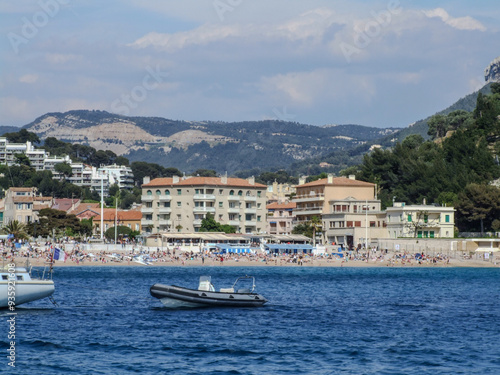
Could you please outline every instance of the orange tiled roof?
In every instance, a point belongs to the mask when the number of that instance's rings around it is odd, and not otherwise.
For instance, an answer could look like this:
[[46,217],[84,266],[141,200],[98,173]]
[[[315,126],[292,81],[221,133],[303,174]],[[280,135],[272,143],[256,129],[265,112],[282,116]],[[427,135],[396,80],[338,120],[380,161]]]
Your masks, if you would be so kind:
[[296,204],[295,202],[281,203],[274,202],[266,206],[266,209],[294,209],[296,208]]
[[329,186],[355,186],[362,187],[375,186],[375,184],[363,181],[350,179],[345,177],[334,177],[332,183],[328,183],[328,179],[326,178],[296,186],[299,188],[303,187],[322,186],[328,185]]
[[267,186],[262,184],[257,183],[251,184],[248,180],[239,178],[227,178],[227,184],[222,183],[222,179],[219,177],[190,177],[185,179],[180,179],[178,182],[174,183],[172,178],[161,178],[153,179],[150,183],[141,185],[144,187],[150,187],[173,186],[217,186],[238,187],[255,188],[253,187],[263,188],[267,188]]
[[87,210],[89,210],[93,211],[97,213],[97,210],[100,210],[100,204],[98,203],[80,203],[75,209],[69,212],[69,214],[77,215]]
[[[114,221],[117,216],[119,221],[140,221],[142,218],[142,213],[138,210],[118,211],[116,216],[116,210],[112,208],[107,208],[109,209],[104,209],[103,216],[103,221]],[[94,221],[98,221],[101,217],[100,213],[94,217]]]

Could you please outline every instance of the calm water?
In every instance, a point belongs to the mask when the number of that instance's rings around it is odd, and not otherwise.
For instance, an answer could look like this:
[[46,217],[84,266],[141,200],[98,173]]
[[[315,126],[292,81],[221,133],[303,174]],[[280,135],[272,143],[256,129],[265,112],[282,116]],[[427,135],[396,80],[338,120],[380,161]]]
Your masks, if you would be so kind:
[[[3,354],[0,363],[0,373],[44,374],[289,374],[500,374],[500,269],[302,268],[274,268],[268,267],[236,268],[223,266],[199,268],[167,267],[98,267],[55,269],[57,309],[48,300],[38,301],[17,309],[16,368],[13,372]],[[149,296],[149,287],[156,282],[196,288],[199,275],[210,274],[216,288],[230,286],[239,275],[249,274],[256,277],[257,290],[271,301],[263,308],[170,310],[164,308],[159,301]],[[0,341],[4,354],[7,349],[7,315],[0,311],[2,334]]]

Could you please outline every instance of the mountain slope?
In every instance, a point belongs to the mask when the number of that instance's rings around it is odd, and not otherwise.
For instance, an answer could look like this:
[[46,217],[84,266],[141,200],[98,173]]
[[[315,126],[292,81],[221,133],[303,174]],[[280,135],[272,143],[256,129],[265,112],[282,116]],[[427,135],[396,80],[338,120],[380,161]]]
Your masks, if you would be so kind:
[[102,111],[77,110],[64,113],[47,113],[26,126],[28,130],[37,134],[43,139],[53,137],[65,141],[89,145],[97,149],[110,150],[133,161],[139,160],[157,163],[166,166],[174,166],[189,173],[199,168],[214,169],[221,173],[258,167],[262,169],[287,168],[293,161],[320,156],[335,149],[349,149],[397,131],[397,129],[385,129],[373,128],[357,125],[332,125],[320,127],[296,123],[269,120],[227,123],[223,122],[198,122],[178,121],[155,117],[129,117],[116,115]]

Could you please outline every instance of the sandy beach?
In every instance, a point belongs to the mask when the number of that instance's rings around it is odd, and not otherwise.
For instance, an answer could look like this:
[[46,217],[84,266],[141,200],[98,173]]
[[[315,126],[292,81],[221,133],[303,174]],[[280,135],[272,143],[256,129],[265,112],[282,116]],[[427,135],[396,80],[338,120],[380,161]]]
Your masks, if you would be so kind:
[[[307,257],[302,260],[302,264],[293,262],[293,258],[281,257],[276,258],[272,257],[265,260],[260,258],[252,259],[245,257],[226,257],[223,262],[215,258],[205,257],[203,261],[201,257],[172,259],[160,259],[148,265],[141,264],[131,260],[115,261],[105,255],[99,260],[92,260],[77,261],[69,259],[65,261],[54,261],[53,268],[64,267],[122,267],[126,266],[147,267],[155,266],[170,267],[286,267],[357,267],[361,268],[374,267],[395,267],[402,268],[427,267],[431,268],[452,267],[500,268],[500,264],[496,264],[490,261],[470,259],[457,259],[437,260],[434,264],[433,260],[427,260],[420,262],[413,259],[404,261],[397,259],[393,256],[387,256],[382,260],[368,260],[370,261],[354,260],[331,259],[320,257]],[[30,264],[35,267],[40,267],[50,265],[44,259],[38,258],[30,258]],[[26,257],[15,257],[15,263],[20,265],[26,263]]]

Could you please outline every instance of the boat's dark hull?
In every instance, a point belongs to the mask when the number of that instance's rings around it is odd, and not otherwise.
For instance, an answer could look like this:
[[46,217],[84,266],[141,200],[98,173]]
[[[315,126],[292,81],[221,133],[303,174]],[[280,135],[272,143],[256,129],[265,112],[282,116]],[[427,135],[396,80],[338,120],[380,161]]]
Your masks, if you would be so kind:
[[208,306],[231,307],[258,307],[263,305],[268,301],[262,296],[255,293],[236,293],[214,292],[189,289],[172,285],[155,284],[150,288],[150,292],[153,297],[160,299],[165,306],[170,307],[199,307]]

